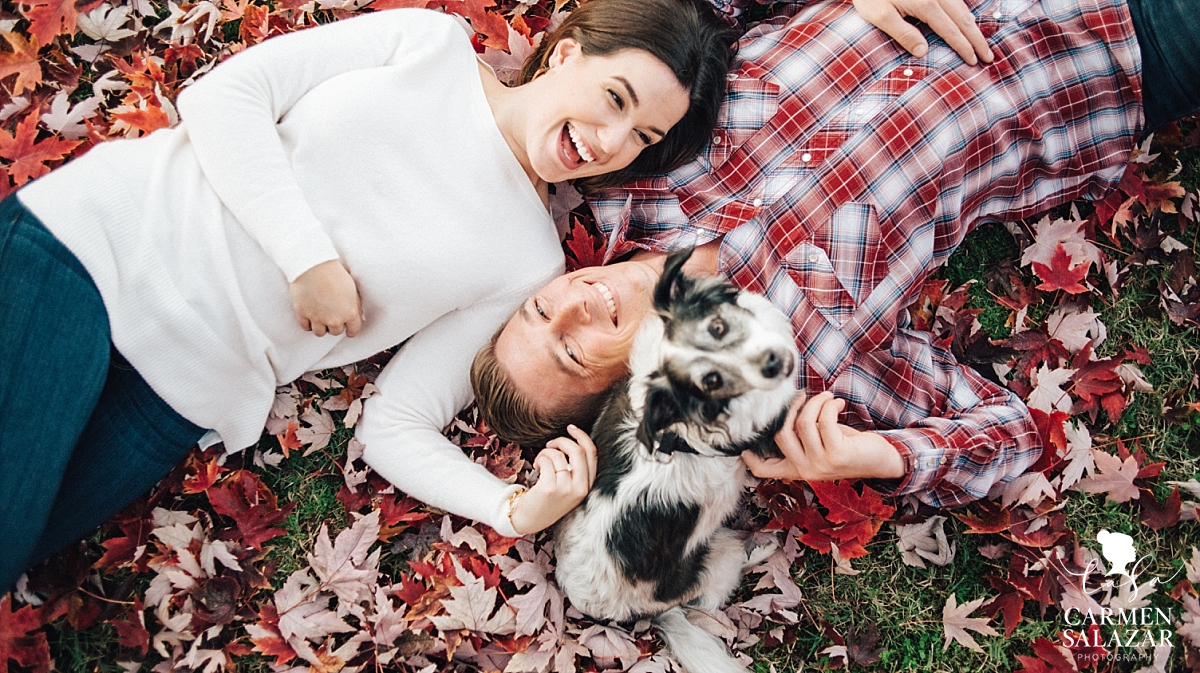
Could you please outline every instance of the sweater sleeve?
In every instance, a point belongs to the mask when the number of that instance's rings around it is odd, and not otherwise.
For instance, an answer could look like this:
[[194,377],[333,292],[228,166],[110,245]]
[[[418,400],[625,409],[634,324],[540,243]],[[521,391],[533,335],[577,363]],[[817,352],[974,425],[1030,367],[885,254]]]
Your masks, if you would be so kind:
[[432,11],[401,9],[377,12],[269,39],[223,62],[180,94],[177,105],[185,130],[203,172],[220,199],[285,274],[289,283],[318,263],[339,258],[336,248],[308,205],[275,126],[306,93],[327,80],[351,71],[388,65],[401,55],[417,50],[454,48],[453,41],[466,42],[465,34],[452,18]]
[[425,503],[492,526],[501,535],[518,537],[507,517],[507,498],[520,487],[506,484],[466,456],[461,449],[443,436],[442,429],[473,399],[469,383],[469,369],[476,352],[519,305],[520,300],[496,301],[451,312],[417,332],[390,361],[376,382],[381,393],[367,400],[356,437],[365,444],[364,461],[401,490]]

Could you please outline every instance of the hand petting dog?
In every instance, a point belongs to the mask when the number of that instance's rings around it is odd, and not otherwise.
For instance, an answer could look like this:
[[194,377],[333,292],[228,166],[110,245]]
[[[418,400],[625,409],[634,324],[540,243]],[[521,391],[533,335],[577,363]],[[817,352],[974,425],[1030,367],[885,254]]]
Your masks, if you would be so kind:
[[742,458],[756,477],[812,481],[831,481],[841,479],[881,478],[902,478],[906,474],[903,460],[897,450],[883,436],[873,432],[862,432],[837,422],[838,415],[845,407],[845,401],[834,397],[829,391],[807,399],[803,394],[798,395],[790,408],[783,427],[776,435],[776,444],[785,457],[765,459],[749,451],[743,453]]
[[596,448],[588,434],[572,424],[567,429],[573,439],[561,436],[553,440],[535,457],[534,466],[541,473],[536,484],[516,500],[512,509],[511,522],[515,530],[522,535],[534,533],[547,528],[581,503],[591,489],[596,469]]

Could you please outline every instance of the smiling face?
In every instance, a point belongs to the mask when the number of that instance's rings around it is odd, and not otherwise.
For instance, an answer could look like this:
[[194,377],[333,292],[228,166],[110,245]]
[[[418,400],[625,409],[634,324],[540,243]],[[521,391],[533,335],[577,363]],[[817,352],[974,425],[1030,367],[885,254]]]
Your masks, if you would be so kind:
[[603,267],[588,267],[555,279],[526,301],[504,328],[495,344],[495,356],[506,370],[518,392],[538,409],[556,409],[570,400],[604,391],[627,373],[630,348],[643,319],[653,311],[651,292],[661,273],[661,264],[641,261],[630,261]]
[[526,109],[522,125],[527,166],[547,183],[608,173],[628,166],[644,148],[659,141],[689,110],[689,94],[666,65],[644,50],[628,49],[601,56],[585,56],[578,41],[565,37],[554,46],[543,74],[528,84],[536,102]]

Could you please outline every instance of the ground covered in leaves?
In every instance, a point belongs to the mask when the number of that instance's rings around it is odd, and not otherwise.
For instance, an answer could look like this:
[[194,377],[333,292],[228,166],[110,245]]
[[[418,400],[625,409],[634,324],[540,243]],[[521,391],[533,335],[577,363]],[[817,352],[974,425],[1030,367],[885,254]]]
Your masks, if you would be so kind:
[[[990,225],[973,234],[912,309],[919,325],[936,333],[963,360],[1026,398],[1049,450],[1032,470],[973,507],[935,512],[908,498],[887,500],[863,485],[762,483],[751,497],[746,524],[781,542],[779,551],[752,571],[732,604],[720,613],[693,615],[761,672],[809,669],[1030,671],[1200,671],[1200,551],[1196,550],[1200,423],[1200,287],[1195,266],[1200,152],[1194,123],[1144,142],[1117,192],[1101,203],[1064,207],[1031,222]],[[350,367],[310,375],[280,390],[263,441],[246,453],[196,452],[156,489],[85,541],[30,572],[15,592],[0,599],[0,671],[305,670],[666,671],[673,666],[645,623],[627,631],[586,621],[566,604],[553,579],[554,551],[544,535],[517,541],[430,509],[394,490],[366,467],[351,434],[385,355]],[[108,139],[142,135],[175,122],[174,95],[220,59],[273,35],[386,7],[429,5],[462,15],[478,33],[477,48],[502,76],[509,75],[567,3],[476,0],[204,0],[180,4],[150,0],[5,0],[0,15],[0,196]],[[494,441],[469,410],[446,432],[502,479],[529,482],[531,455]],[[594,263],[599,245],[579,199],[563,189],[555,196],[572,263]],[[1103,531],[1128,534],[1136,547],[1128,578],[1105,577],[1113,556],[1096,537]]]

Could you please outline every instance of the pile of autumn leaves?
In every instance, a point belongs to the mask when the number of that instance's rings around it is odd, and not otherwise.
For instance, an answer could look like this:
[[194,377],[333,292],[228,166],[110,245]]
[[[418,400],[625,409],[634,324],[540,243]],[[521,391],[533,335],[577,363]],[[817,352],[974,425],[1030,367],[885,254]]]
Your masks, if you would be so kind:
[[[394,490],[361,462],[361,445],[349,437],[379,370],[379,359],[310,376],[279,390],[263,443],[238,457],[197,451],[151,494],[106,524],[98,539],[52,558],[0,601],[0,666],[45,671],[52,663],[46,627],[114,631],[116,641],[100,657],[128,669],[221,671],[258,658],[273,670],[356,671],[388,666],[417,671],[444,670],[453,662],[502,671],[671,670],[647,623],[628,630],[589,622],[567,605],[553,578],[554,552],[545,535],[518,541],[424,507]],[[944,529],[951,515],[970,533],[986,534],[977,552],[1008,569],[987,579],[995,593],[965,599],[946,595],[942,617],[947,646],[980,649],[974,635],[1010,634],[1033,607],[1046,620],[1063,611],[1142,606],[1157,588],[1152,581],[1097,592],[1104,565],[1067,525],[1063,507],[1069,490],[1100,495],[1137,511],[1140,522],[1155,530],[1194,523],[1200,483],[1180,480],[1162,501],[1154,493],[1164,464],[1149,462],[1136,442],[1092,439],[1091,430],[1119,417],[1133,394],[1153,392],[1140,371],[1152,355],[1134,345],[1100,358],[1107,330],[1091,306],[1119,294],[1131,265],[1162,264],[1169,268],[1159,288],[1163,310],[1178,329],[1196,329],[1200,298],[1192,250],[1177,239],[1197,224],[1197,194],[1185,192],[1172,174],[1174,150],[1196,141],[1174,133],[1160,139],[1161,157],[1143,147],[1118,190],[1090,214],[1009,226],[1023,249],[1021,259],[986,270],[987,291],[1010,312],[1011,337],[994,343],[981,332],[969,290],[931,282],[915,307],[919,326],[932,331],[965,362],[991,362],[997,376],[1030,403],[1048,450],[1033,469],[965,511],[933,512],[909,497],[890,502],[865,485],[762,483],[749,501],[752,517],[780,549],[751,572],[740,602],[695,619],[741,652],[795,643],[800,629],[821,632],[820,666],[870,666],[879,661],[879,634],[873,627],[840,631],[808,606],[792,575],[800,562],[850,576],[886,524],[908,566],[948,565],[959,551]],[[106,139],[140,136],[176,122],[175,93],[220,58],[276,34],[368,9],[430,5],[463,15],[478,32],[477,47],[502,76],[512,74],[566,0],[496,6],[489,0],[287,0],[268,5],[242,0],[199,0],[195,2],[27,0],[0,14],[0,196]],[[310,479],[337,480],[346,526],[297,540],[296,502],[282,502],[263,479],[296,467],[297,455],[327,454]],[[1178,603],[1175,646],[1147,652],[1148,670],[1163,670],[1172,659],[1200,670],[1200,553],[1192,550],[1169,594]],[[469,410],[446,432],[501,479],[527,483],[533,478],[529,456],[492,438]],[[568,256],[580,266],[597,262],[601,243],[585,216],[573,191],[559,189]],[[1079,670],[1096,664],[1099,650],[1037,639],[1020,661],[1031,672]],[[1200,409],[1192,386],[1163,392],[1167,417],[1184,423]]]

